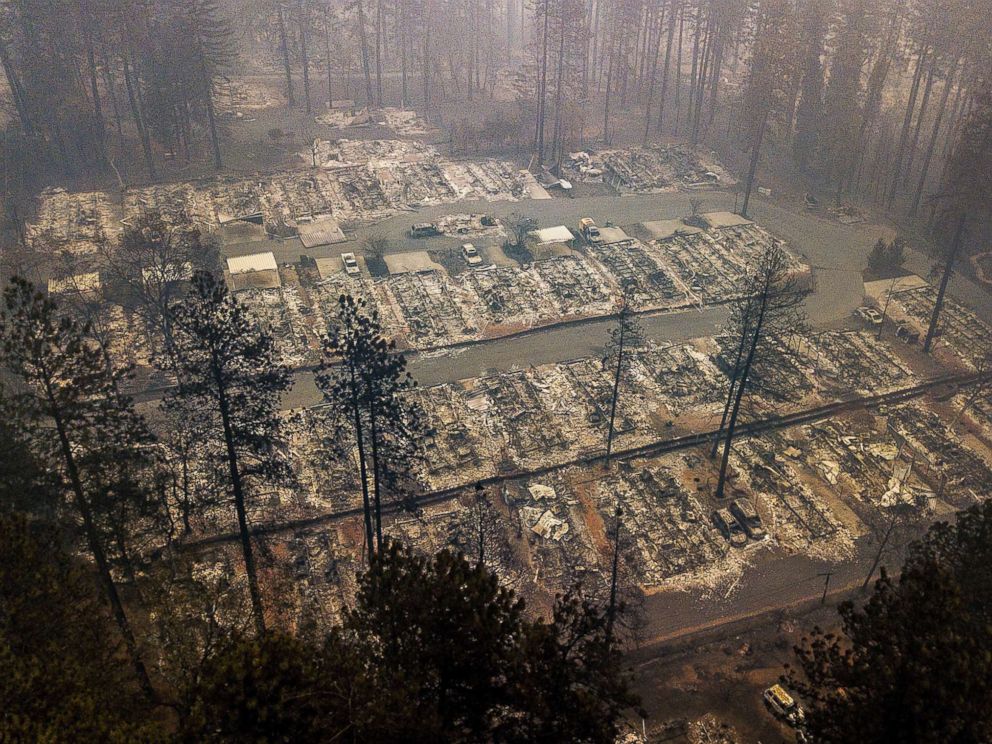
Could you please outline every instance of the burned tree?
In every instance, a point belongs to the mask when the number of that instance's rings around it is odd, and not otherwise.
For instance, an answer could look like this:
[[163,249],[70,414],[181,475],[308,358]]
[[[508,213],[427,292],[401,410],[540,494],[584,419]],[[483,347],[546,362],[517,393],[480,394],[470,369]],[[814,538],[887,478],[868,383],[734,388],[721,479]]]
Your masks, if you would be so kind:
[[[762,147],[769,125],[776,116],[785,112],[788,107],[786,94],[792,83],[798,53],[794,14],[791,3],[786,0],[761,0],[757,11],[756,28],[743,104],[743,124],[747,131],[745,135],[751,151],[741,215],[747,216],[751,194]],[[791,122],[791,110],[787,116]]]
[[286,474],[286,465],[277,455],[273,446],[278,436],[280,395],[291,385],[289,371],[277,361],[273,339],[212,274],[201,271],[193,275],[191,291],[172,311],[175,352],[175,359],[161,359],[167,370],[175,374],[178,384],[168,395],[164,403],[165,408],[199,424],[205,437],[216,441],[236,514],[242,552],[256,628],[261,635],[266,629],[249,524],[249,487],[252,481],[278,479]]
[[147,328],[151,337],[161,344],[161,352],[170,355],[174,354],[171,313],[173,305],[181,299],[195,270],[213,271],[219,263],[217,246],[191,224],[165,219],[160,212],[151,211],[142,215],[126,228],[117,242],[104,241],[99,248],[110,292],[114,293],[122,304],[135,309]]
[[[992,233],[990,222],[992,218],[992,129],[992,80],[986,80],[976,95],[974,107],[962,130],[949,163],[947,177],[938,200],[942,215],[937,224],[934,257],[936,264],[935,273],[940,272],[941,279],[923,350],[929,353],[936,333],[948,283],[959,259],[966,235],[974,224],[977,239],[983,239]],[[947,242],[947,235],[953,235],[952,241]]]
[[644,344],[643,332],[637,319],[625,297],[620,304],[616,327],[610,331],[610,337],[606,345],[603,365],[614,373],[607,438],[606,465],[609,466],[615,430],[615,423],[618,401],[621,394],[622,383],[629,383],[630,372],[632,363],[631,352]]
[[730,321],[724,338],[723,361],[728,371],[729,382],[724,412],[711,454],[714,458],[722,440],[723,450],[716,496],[722,499],[726,483],[729,457],[743,402],[753,392],[771,401],[786,400],[793,396],[803,378],[795,374],[797,360],[801,359],[802,336],[808,327],[803,306],[805,294],[792,273],[788,256],[778,244],[770,244],[742,282],[744,291],[732,308]]
[[402,495],[416,457],[423,426],[420,408],[404,394],[416,386],[406,369],[405,357],[395,352],[395,341],[387,341],[377,311],[361,299],[355,300],[349,294],[339,297],[338,324],[325,339],[322,362],[316,376],[316,382],[333,414],[339,433],[357,448],[359,473],[361,481],[367,554],[370,560],[383,547],[382,514],[384,492]]
[[142,417],[135,412],[131,400],[119,392],[127,369],[108,369],[104,355],[90,337],[88,327],[57,311],[56,306],[24,279],[14,278],[4,292],[4,304],[0,320],[0,361],[8,374],[19,383],[17,389],[4,389],[2,399],[5,415],[25,432],[23,437],[39,462],[47,463],[51,473],[56,473],[68,507],[77,514],[84,540],[139,682],[150,698],[154,695],[118,585],[112,573],[112,562],[128,556],[119,554],[122,528],[116,517],[125,500],[137,505],[144,494],[132,477],[141,465],[151,439]]

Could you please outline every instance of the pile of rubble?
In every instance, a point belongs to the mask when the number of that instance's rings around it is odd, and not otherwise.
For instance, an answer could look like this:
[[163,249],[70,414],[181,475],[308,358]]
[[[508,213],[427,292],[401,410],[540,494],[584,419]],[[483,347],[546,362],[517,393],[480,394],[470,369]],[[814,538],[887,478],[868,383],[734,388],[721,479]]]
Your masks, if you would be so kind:
[[605,182],[622,192],[656,193],[676,190],[679,186],[694,187],[726,185],[734,182],[717,163],[704,164],[698,153],[685,146],[652,145],[647,147],[635,147],[623,149],[572,153],[566,167],[577,180],[589,182]]
[[62,188],[51,188],[43,191],[39,197],[36,217],[27,229],[27,239],[39,250],[49,253],[68,253],[74,256],[83,256],[96,253],[102,240],[113,238],[121,230],[117,210],[111,203],[108,195],[102,192],[82,192],[70,193]]
[[[667,238],[652,240],[647,249],[660,265],[674,275],[679,284],[700,304],[735,298],[739,293],[741,280],[748,268],[755,263],[771,244],[785,249],[785,244],[754,223],[749,223],[702,231],[674,233]],[[786,250],[789,261],[788,268],[799,280],[810,270],[794,254]]]
[[379,125],[389,129],[396,134],[404,136],[421,136],[434,134],[438,131],[428,124],[414,111],[389,107],[370,111],[368,108],[339,107],[331,109],[316,116],[316,121],[334,129],[343,129]]
[[914,379],[912,371],[891,352],[874,334],[862,331],[820,333],[812,339],[813,348],[812,353],[816,381],[823,390],[841,395],[853,392],[863,395],[883,393],[911,385]]
[[781,545],[796,552],[803,552],[817,557],[836,559],[850,555],[853,550],[853,538],[823,502],[802,479],[785,452],[789,446],[781,433],[774,433],[737,442],[731,455],[731,464],[737,475],[733,487],[751,495],[760,513],[770,515],[763,520]]
[[240,117],[250,113],[284,105],[285,97],[274,84],[262,78],[244,78],[234,79],[223,77],[214,82],[214,104],[219,114]]
[[[979,366],[988,355],[989,341],[992,336],[992,329],[972,312],[946,295],[938,323],[939,343],[945,345],[967,365],[972,368]],[[936,299],[936,291],[930,284],[892,293],[888,311],[896,320],[905,318],[917,328],[921,335],[927,331]]]
[[[435,149],[415,142],[394,140],[340,140],[334,143],[318,142],[316,156],[322,168],[247,177],[227,175],[187,182],[127,189],[124,194],[122,211],[114,207],[108,195],[102,192],[68,193],[62,189],[47,190],[40,197],[37,217],[28,229],[30,240],[48,252],[93,253],[100,238],[116,236],[128,222],[150,211],[160,211],[167,220],[192,223],[207,232],[226,224],[241,221],[263,224],[268,234],[283,237],[297,234],[298,226],[320,216],[332,216],[340,223],[365,223],[381,220],[399,211],[422,205],[451,203],[461,200],[517,200],[528,196],[531,178],[511,163],[492,159],[475,162],[456,162],[439,159]],[[309,151],[303,155],[308,164],[314,155]],[[499,234],[488,229],[480,234]]]
[[902,446],[910,449],[915,460],[915,472],[935,490],[937,497],[948,502],[957,508],[965,508],[986,498],[992,491],[992,473],[986,461],[962,443],[961,439],[934,412],[919,405],[913,404],[895,408],[890,412],[888,426]]
[[506,233],[499,221],[488,215],[482,214],[452,214],[438,217],[434,223],[441,234],[457,237],[471,237],[476,238],[483,237],[498,238],[505,237]]

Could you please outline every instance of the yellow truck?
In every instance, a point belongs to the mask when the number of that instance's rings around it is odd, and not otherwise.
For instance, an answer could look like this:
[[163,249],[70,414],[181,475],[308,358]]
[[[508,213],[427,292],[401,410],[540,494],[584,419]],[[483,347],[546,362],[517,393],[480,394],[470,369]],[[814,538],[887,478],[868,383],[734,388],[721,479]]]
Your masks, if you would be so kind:
[[590,243],[599,243],[602,239],[599,229],[592,218],[586,217],[579,220],[578,226],[580,234]]

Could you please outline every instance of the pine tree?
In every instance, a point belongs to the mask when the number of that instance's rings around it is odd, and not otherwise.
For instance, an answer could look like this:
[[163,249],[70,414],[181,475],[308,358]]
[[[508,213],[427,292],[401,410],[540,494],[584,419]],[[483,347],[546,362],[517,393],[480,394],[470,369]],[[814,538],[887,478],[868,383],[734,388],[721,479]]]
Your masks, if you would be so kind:
[[846,602],[840,606],[841,632],[829,634],[817,628],[795,648],[799,668],[788,670],[788,683],[802,695],[806,711],[806,727],[816,741],[830,744],[854,741],[902,741],[928,744],[988,741],[992,735],[992,591],[992,505],[987,502],[962,513],[953,524],[939,522],[911,549],[897,580],[883,573],[864,606]]
[[278,439],[280,398],[291,382],[288,370],[279,362],[271,335],[262,329],[243,304],[229,294],[225,286],[210,273],[199,271],[193,275],[191,291],[172,311],[176,361],[166,358],[159,360],[177,377],[178,385],[168,395],[164,404],[166,408],[197,423],[205,434],[218,443],[236,515],[242,552],[256,628],[261,635],[265,630],[265,620],[249,523],[251,482],[277,480],[287,475],[287,465],[277,455],[274,445]]
[[716,456],[719,443],[723,441],[723,451],[716,493],[717,498],[723,498],[731,448],[745,397],[750,393],[761,393],[770,398],[787,398],[794,389],[794,383],[787,374],[792,359],[801,354],[785,342],[793,336],[801,336],[807,325],[802,305],[805,295],[790,275],[787,255],[776,245],[770,245],[749,275],[744,278],[742,295],[732,310],[727,337],[735,341],[728,351],[729,384],[726,402],[720,427],[710,456]]
[[357,449],[369,559],[382,547],[382,512],[384,491],[402,493],[402,484],[414,464],[423,428],[421,409],[405,394],[416,385],[405,369],[406,364],[404,356],[395,352],[395,341],[386,341],[377,311],[361,299],[356,301],[349,294],[339,297],[338,324],[325,339],[323,360],[316,376],[317,385],[337,419],[338,430]]
[[155,741],[160,734],[117,652],[113,623],[93,586],[88,566],[66,551],[64,534],[52,525],[0,510],[0,659],[0,704],[3,708],[3,738],[8,741]]
[[118,509],[130,506],[126,501],[140,499],[143,493],[131,480],[146,454],[143,448],[151,439],[145,424],[121,389],[129,370],[110,370],[102,353],[89,337],[88,328],[70,317],[58,313],[55,305],[28,282],[15,276],[3,293],[4,306],[0,319],[0,359],[5,370],[23,384],[16,390],[6,390],[3,398],[7,415],[16,422],[38,460],[63,475],[65,499],[78,516],[87,548],[94,561],[106,597],[133,664],[138,681],[150,697],[154,695],[124,604],[111,570],[111,545],[120,545],[121,531],[127,528],[118,521]]

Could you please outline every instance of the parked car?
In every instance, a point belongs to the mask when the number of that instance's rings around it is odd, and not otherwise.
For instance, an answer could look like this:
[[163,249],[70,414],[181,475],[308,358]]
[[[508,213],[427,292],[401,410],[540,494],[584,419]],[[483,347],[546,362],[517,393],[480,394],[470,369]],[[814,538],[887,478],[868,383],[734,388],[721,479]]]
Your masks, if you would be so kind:
[[462,255],[466,262],[470,266],[476,266],[482,264],[482,259],[474,245],[471,243],[466,243],[462,245]]
[[779,684],[774,684],[763,692],[763,699],[765,703],[775,715],[795,727],[801,726],[805,720],[805,714],[802,708],[788,692]]
[[883,320],[883,316],[879,310],[870,306],[861,306],[854,312],[869,324],[877,326],[882,324]]
[[747,534],[742,526],[727,508],[721,508],[714,511],[711,516],[713,523],[721,533],[730,543],[733,547],[742,547],[747,544]]
[[411,228],[411,237],[416,238],[432,237],[440,234],[440,231],[435,223],[416,223]]
[[345,272],[350,275],[356,275],[360,273],[360,267],[357,261],[355,254],[351,252],[341,253],[341,257]]
[[747,498],[741,497],[731,502],[729,509],[731,513],[737,520],[751,539],[756,540],[761,540],[765,538],[767,533],[762,524],[761,519],[751,501]]

